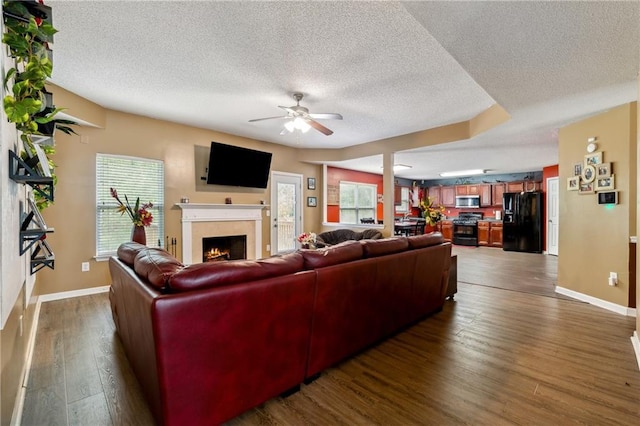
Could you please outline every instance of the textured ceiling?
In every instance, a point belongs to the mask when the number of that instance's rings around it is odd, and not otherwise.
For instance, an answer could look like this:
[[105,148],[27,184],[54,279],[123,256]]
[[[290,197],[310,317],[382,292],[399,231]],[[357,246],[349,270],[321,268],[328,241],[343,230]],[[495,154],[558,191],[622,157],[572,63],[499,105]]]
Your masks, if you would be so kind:
[[[512,117],[508,122],[468,140],[396,153],[396,162],[413,166],[397,175],[414,179],[435,178],[440,171],[479,168],[501,173],[537,170],[557,162],[557,128],[574,121],[638,98],[637,74],[640,69],[640,3],[634,2],[260,2],[48,1],[54,11],[54,24],[60,31],[55,37],[53,82],[104,107],[301,148],[342,148],[467,120],[498,102]],[[336,133],[328,137],[316,131],[280,135],[284,119],[248,123],[250,119],[282,115],[278,105],[293,106],[292,92],[305,93],[301,104],[314,112],[338,112],[345,120],[319,120]],[[334,164],[379,173],[382,162],[380,155]]]

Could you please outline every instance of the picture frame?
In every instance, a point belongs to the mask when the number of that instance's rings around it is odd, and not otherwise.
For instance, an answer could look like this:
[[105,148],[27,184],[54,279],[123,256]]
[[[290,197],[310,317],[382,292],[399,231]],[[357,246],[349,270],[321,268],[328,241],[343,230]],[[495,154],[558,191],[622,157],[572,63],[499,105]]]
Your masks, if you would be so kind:
[[595,193],[594,188],[594,183],[592,182],[580,182],[578,191],[580,195],[585,194],[593,194]]
[[579,175],[567,178],[567,190],[570,191],[578,191],[580,183],[580,177]]
[[603,155],[602,151],[598,151],[600,152],[595,152],[585,155],[584,164],[585,166],[590,165],[594,166],[603,163]]
[[574,164],[574,176],[581,176],[582,174],[583,163],[578,163]]
[[317,198],[315,197],[307,197],[307,206],[310,207],[317,207]]
[[590,183],[594,181],[596,177],[596,169],[594,165],[585,165],[582,172],[582,179],[580,179],[586,183]]
[[307,177],[307,189],[310,190],[315,190],[316,188],[316,179],[314,178],[309,177],[308,179]]
[[614,174],[609,176],[596,179],[595,184],[595,191],[611,190],[615,189],[615,178]]
[[596,168],[596,179],[610,177],[612,172],[611,167],[611,163],[607,162],[608,163],[602,163],[597,165]]

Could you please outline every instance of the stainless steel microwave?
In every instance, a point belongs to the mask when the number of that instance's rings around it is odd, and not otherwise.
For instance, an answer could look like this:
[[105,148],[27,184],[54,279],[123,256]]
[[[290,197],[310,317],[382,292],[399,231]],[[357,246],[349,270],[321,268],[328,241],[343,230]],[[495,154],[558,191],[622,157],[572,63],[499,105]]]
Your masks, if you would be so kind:
[[456,208],[480,208],[480,195],[467,195],[465,196],[456,196],[455,203]]

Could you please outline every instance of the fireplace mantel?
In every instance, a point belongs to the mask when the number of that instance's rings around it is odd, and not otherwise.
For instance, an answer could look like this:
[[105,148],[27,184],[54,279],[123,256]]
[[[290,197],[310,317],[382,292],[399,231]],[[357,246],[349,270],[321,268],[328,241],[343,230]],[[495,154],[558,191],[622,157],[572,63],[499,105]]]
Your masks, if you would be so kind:
[[175,203],[182,211],[182,262],[186,264],[199,263],[200,260],[193,260],[193,222],[202,222],[249,221],[254,222],[254,238],[255,242],[253,256],[250,252],[250,247],[247,247],[247,257],[257,259],[262,257],[262,210],[268,207],[267,205],[257,204],[221,204],[199,203]]

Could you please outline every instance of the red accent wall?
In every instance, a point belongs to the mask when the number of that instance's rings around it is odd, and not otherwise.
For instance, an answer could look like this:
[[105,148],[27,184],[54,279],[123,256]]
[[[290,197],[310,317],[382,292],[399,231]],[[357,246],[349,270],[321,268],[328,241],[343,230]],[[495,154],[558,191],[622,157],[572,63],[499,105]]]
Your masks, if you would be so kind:
[[547,233],[547,224],[548,222],[546,205],[547,189],[546,187],[548,178],[557,177],[559,176],[559,165],[553,165],[543,168],[543,173],[542,188],[544,203],[545,207],[543,211],[543,248],[546,252],[547,248],[547,239],[546,241]]
[[[339,168],[327,166],[327,185],[339,185],[341,181],[345,181],[372,184],[377,184],[377,194],[379,195],[383,194],[383,176],[375,174]],[[339,222],[340,218],[339,205],[327,205],[327,222]],[[377,203],[377,220],[383,220],[383,203]]]

